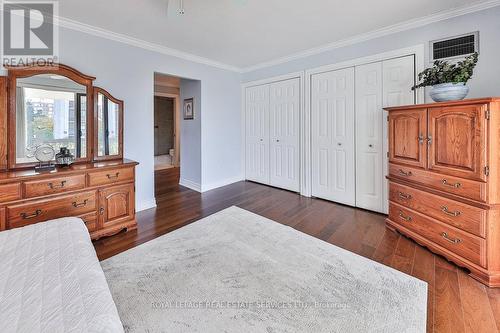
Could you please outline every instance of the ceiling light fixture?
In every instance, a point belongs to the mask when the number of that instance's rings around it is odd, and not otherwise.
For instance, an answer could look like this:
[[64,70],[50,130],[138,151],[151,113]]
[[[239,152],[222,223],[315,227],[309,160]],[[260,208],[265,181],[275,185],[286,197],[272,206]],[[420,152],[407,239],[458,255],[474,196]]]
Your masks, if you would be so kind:
[[184,0],[179,0],[179,5],[178,14],[183,15],[185,14],[184,5]]
[[[182,15],[186,14],[185,13],[184,6],[184,2],[183,0],[179,0],[178,5],[177,14]],[[167,15],[168,15],[170,7],[170,0],[166,0],[166,9]]]

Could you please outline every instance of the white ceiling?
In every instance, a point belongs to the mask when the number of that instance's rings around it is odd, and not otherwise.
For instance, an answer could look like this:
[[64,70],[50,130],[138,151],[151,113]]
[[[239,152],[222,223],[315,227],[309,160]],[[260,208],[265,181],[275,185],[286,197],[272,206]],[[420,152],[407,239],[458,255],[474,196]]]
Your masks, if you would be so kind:
[[245,68],[331,43],[399,23],[456,8],[489,1],[484,0],[348,0],[184,0],[185,15],[178,15],[177,11],[179,0],[171,0],[167,14],[167,0],[61,0],[59,4],[60,16],[114,32],[136,38],[240,68]]

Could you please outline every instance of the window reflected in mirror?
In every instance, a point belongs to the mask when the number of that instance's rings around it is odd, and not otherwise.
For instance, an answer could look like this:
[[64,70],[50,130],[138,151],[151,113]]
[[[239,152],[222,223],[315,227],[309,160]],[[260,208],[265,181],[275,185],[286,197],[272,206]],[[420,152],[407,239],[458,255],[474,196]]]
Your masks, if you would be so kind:
[[63,147],[67,147],[76,158],[85,158],[87,150],[87,95],[86,87],[75,82],[70,79],[59,75],[44,74],[17,79],[16,94],[16,163],[26,163],[37,162],[33,155],[37,146],[48,144],[57,152]]
[[97,152],[99,157],[108,156],[119,155],[119,142],[120,112],[121,112],[119,104],[114,102],[102,93],[97,93],[97,118],[98,139]]

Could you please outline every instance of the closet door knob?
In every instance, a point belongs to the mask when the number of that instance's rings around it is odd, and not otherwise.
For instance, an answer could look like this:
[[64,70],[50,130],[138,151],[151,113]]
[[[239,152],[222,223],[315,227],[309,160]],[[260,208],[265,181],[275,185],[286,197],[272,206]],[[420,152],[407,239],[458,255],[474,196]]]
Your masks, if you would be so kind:
[[261,143],[263,140],[264,139],[260,139]]
[[277,138],[276,142],[280,142],[279,138],[278,140]]
[[373,148],[373,144],[369,144],[369,148]]
[[341,146],[342,146],[342,143],[339,143],[336,145]]

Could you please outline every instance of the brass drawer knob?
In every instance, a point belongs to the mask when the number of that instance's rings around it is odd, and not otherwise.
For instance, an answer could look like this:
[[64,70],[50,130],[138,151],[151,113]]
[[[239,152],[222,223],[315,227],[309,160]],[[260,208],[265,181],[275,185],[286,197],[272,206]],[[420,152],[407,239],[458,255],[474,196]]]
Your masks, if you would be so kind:
[[118,178],[120,173],[118,172],[117,171],[114,175],[110,174],[107,174],[107,178],[111,180],[113,179],[117,179]]
[[398,196],[402,199],[407,200],[411,200],[412,198],[412,197],[410,194],[406,194],[402,192],[398,192]]
[[51,182],[49,183],[48,184],[49,188],[52,189],[60,189],[65,187],[65,185],[67,182],[65,179],[63,182],[62,180],[59,184],[55,184]]
[[400,220],[401,219],[407,222],[411,222],[412,221],[412,217],[410,216],[405,216],[401,210],[399,213]]
[[462,240],[457,238],[450,238],[448,234],[446,232],[442,232],[441,235],[445,240],[449,242],[454,244],[458,244],[462,242]]
[[20,214],[23,219],[30,219],[35,218],[41,215],[42,214],[42,210],[38,209],[33,213],[22,213]]
[[413,175],[411,171],[405,172],[404,170],[400,169],[398,171],[401,176],[409,177]]
[[460,211],[456,211],[452,212],[447,208],[449,207],[443,206],[441,208],[442,212],[446,214],[447,215],[454,217],[457,217],[461,215],[461,213]]
[[76,202],[76,201],[72,203],[73,207],[78,208],[86,206],[88,202],[88,199],[85,199],[83,202],[79,203]]
[[418,138],[419,144],[423,145],[424,143],[424,137],[421,133]]
[[453,184],[448,182],[448,180],[444,179],[442,180],[442,184],[446,186],[455,188],[457,189],[461,187],[463,185],[460,182],[454,183]]

